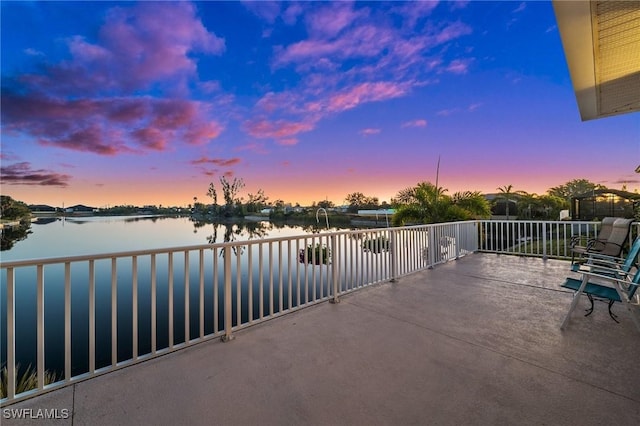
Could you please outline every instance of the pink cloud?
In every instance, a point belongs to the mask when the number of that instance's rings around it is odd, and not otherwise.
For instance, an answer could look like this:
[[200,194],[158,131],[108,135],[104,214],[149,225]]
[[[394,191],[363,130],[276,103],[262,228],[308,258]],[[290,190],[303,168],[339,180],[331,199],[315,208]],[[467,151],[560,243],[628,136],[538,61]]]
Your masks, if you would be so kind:
[[401,127],[403,128],[412,127],[426,127],[427,125],[427,121],[423,119],[417,119],[415,120],[409,121],[402,123]]
[[307,20],[308,31],[312,37],[332,38],[339,34],[342,30],[348,27],[357,19],[369,15],[368,9],[364,9],[354,10],[353,3],[339,2],[330,3],[328,7],[323,7],[308,15]]
[[250,135],[257,138],[270,138],[287,141],[293,136],[299,133],[309,131],[314,128],[314,124],[306,122],[293,122],[282,120],[278,120],[273,122],[265,119],[260,119],[258,120],[245,122],[245,128]]
[[338,111],[343,111],[354,108],[362,103],[385,100],[402,96],[408,92],[408,85],[391,82],[376,82],[374,83],[362,83],[334,95],[329,99],[328,110],[333,112]]
[[167,143],[164,132],[156,128],[142,128],[144,129],[139,129],[132,132],[133,138],[141,145],[147,148],[160,151],[165,150]]
[[434,39],[437,44],[441,44],[463,36],[468,35],[472,33],[472,29],[467,25],[459,21],[448,25],[439,31],[435,34]]
[[43,169],[33,169],[30,162],[21,162],[6,166],[0,167],[0,172],[1,178],[4,184],[13,185],[29,185],[52,186],[67,187],[72,176],[66,174],[62,174]]
[[444,69],[448,72],[455,74],[466,74],[468,71],[470,65],[473,61],[473,57],[468,59],[458,59],[451,61],[449,65]]

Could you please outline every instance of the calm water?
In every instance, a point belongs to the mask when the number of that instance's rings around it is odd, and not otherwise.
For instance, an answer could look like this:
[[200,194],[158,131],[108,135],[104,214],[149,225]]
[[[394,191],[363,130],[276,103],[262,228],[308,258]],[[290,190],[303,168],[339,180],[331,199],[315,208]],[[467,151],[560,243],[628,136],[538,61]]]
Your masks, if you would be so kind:
[[[4,261],[13,260],[43,258],[162,248],[246,240],[263,238],[292,236],[310,233],[312,228],[298,226],[278,225],[267,222],[236,224],[208,224],[193,221],[187,217],[121,216],[98,217],[51,218],[31,224],[32,233],[24,240],[16,242],[10,250],[2,251],[0,255]],[[324,225],[321,230],[326,231]]]
[[[187,218],[129,217],[99,217],[48,219],[48,223],[34,223],[29,237],[15,243],[11,249],[1,253],[2,261],[94,254],[250,240],[272,237],[298,236],[327,230],[323,227],[280,226],[266,222],[238,224],[213,224],[197,223]],[[270,257],[282,260],[282,270],[276,270],[274,276],[262,275],[264,286],[258,284],[258,248],[254,246],[241,252],[242,268],[237,270],[233,261],[233,299],[241,292],[241,315],[243,323],[251,314],[255,319],[261,307],[267,316],[270,309],[275,313],[293,306],[326,296],[328,289],[328,266],[288,266],[298,264],[298,252],[284,244],[273,243],[264,254],[266,263]],[[190,287],[187,292],[182,284],[186,261],[179,252],[174,258],[174,288],[170,292],[167,255],[157,255],[157,309],[156,334],[158,349],[169,346],[169,294],[173,294],[174,344],[185,341],[184,299],[189,297],[190,339],[199,336],[199,316],[198,261],[196,252],[189,257]],[[45,266],[44,298],[45,302],[45,368],[62,374],[64,363],[64,265]],[[16,358],[23,368],[36,363],[36,304],[37,284],[35,268],[17,268],[16,273]],[[89,299],[87,262],[72,263],[71,273],[72,375],[88,372]],[[111,260],[95,261],[96,327],[96,368],[111,364]],[[117,350],[119,362],[132,357],[132,296],[131,287],[132,265],[130,258],[117,260]],[[138,345],[140,355],[151,351],[151,268],[149,255],[138,258]],[[218,264],[218,282],[223,282],[221,252],[208,251],[204,261],[205,275],[205,334],[214,332],[213,296],[218,293],[218,331],[223,328],[223,286],[214,286],[214,263]],[[2,273],[0,292],[0,364],[7,360],[6,276]],[[249,250],[253,252],[253,281],[248,285],[246,259]],[[305,282],[304,288],[288,287],[286,283],[299,279],[303,273]],[[246,296],[249,286],[253,294],[253,306],[249,307]],[[241,274],[242,288],[235,286],[237,275]],[[235,325],[238,305],[233,302],[233,316]],[[369,258],[382,255],[369,253],[361,255]],[[360,241],[348,242],[358,245]]]

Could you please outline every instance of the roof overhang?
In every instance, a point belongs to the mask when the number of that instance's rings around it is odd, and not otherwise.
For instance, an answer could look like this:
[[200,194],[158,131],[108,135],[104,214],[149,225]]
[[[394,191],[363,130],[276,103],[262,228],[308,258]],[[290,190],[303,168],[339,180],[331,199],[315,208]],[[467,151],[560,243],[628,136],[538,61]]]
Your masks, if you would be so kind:
[[615,0],[573,1],[553,0],[554,10],[581,117],[583,121],[620,114],[640,111],[640,2]]

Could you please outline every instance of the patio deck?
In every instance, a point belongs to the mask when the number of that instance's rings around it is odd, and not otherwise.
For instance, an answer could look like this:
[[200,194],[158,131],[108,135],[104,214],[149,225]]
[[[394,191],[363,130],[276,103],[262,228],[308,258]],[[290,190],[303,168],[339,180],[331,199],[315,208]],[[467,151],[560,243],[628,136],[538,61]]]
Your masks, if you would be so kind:
[[[407,425],[411,424],[470,425],[516,424],[521,425],[631,425],[640,424],[640,335],[619,303],[613,308],[622,323],[617,324],[609,318],[605,303],[597,303],[594,314],[584,318],[580,307],[589,305],[585,296],[565,331],[558,329],[573,297],[558,286],[569,273],[569,262],[489,254],[475,254],[402,278],[396,283],[384,283],[343,296],[340,304],[324,303],[239,331],[233,342],[210,341],[2,408],[2,424],[137,425],[213,424],[218,425]],[[35,417],[38,409],[67,409],[68,419],[8,419],[7,410],[26,409]]]

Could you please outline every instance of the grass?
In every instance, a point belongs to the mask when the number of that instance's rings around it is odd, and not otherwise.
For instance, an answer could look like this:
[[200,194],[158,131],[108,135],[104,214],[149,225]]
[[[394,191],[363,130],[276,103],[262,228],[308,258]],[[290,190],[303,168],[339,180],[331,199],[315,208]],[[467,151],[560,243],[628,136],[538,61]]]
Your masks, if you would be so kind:
[[[19,363],[16,367],[18,374],[16,381],[15,395],[37,388],[37,370],[30,365],[20,373],[20,367]],[[8,370],[6,364],[0,371],[0,397],[5,399],[8,395]],[[56,382],[58,378],[54,372],[46,371],[44,373],[44,381],[45,385]]]

